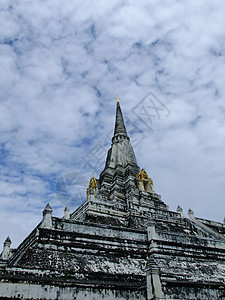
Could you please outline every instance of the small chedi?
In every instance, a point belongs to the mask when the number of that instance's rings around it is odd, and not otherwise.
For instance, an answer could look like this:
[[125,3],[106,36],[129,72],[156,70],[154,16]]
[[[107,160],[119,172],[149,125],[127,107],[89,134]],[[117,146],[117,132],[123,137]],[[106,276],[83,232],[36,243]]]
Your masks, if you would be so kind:
[[54,299],[105,300],[128,299],[132,300],[169,299],[225,299],[225,224],[195,217],[194,212],[189,210],[187,219],[183,213],[182,208],[178,207],[176,212],[170,211],[168,207],[161,199],[160,195],[155,192],[152,180],[144,169],[140,169],[137,163],[135,155],[126,130],[119,102],[117,102],[115,128],[111,146],[108,153],[104,169],[97,180],[93,176],[87,189],[87,200],[71,214],[67,206],[63,218],[54,217],[52,208],[48,203],[43,212],[43,219],[24,241],[15,249],[10,249],[11,241],[9,237],[5,240],[0,261],[0,299]]

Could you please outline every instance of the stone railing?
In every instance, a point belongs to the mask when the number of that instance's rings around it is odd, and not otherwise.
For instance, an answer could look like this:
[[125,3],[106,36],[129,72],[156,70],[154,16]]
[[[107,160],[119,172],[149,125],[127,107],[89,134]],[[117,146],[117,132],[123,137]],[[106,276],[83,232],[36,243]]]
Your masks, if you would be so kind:
[[39,233],[38,227],[41,223],[30,233],[30,234],[18,247],[15,252],[9,260],[9,266],[11,266],[15,264],[16,262],[20,257],[23,253],[25,249],[31,245],[37,238]]

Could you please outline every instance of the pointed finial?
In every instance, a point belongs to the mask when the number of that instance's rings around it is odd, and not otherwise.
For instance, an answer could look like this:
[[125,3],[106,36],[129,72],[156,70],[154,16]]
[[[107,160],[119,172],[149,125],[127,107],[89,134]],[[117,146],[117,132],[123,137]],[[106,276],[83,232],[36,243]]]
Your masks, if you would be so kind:
[[45,208],[43,212],[43,217],[42,221],[40,225],[41,228],[46,228],[51,229],[52,227],[52,211],[53,211],[49,203],[48,203]]
[[119,139],[117,138],[121,139],[121,138],[125,139],[129,141],[129,138],[127,134],[126,129],[124,122],[122,113],[121,108],[119,102],[118,95],[117,97],[116,115],[116,116],[114,132],[114,137],[113,135],[112,141],[113,143]]
[[1,254],[0,258],[4,260],[8,260],[10,256],[10,249],[11,241],[9,237],[7,237],[3,245],[3,250]]
[[118,95],[117,96],[117,104],[119,102]]
[[189,207],[188,214],[194,214],[194,213]]
[[46,204],[45,208],[43,212],[52,212],[53,211],[49,203],[47,203],[47,206]]
[[183,210],[178,204],[177,211],[178,213],[183,211]]
[[178,205],[177,209],[177,213],[179,213],[181,217],[184,217],[183,213],[183,209]]
[[6,243],[11,244],[11,240],[9,236],[8,236],[5,241],[4,244]]
[[189,207],[188,214],[188,215],[190,219],[195,219],[194,214],[194,213]]
[[64,219],[68,219],[66,220],[70,219],[70,210],[68,206],[66,206],[64,210]]

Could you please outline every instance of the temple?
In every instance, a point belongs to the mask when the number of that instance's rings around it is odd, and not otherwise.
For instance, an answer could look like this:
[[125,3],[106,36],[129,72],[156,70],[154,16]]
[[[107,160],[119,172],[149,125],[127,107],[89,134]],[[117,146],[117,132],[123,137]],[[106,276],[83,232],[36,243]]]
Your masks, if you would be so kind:
[[65,207],[65,212],[62,218],[54,217],[52,208],[48,203],[43,212],[43,218],[26,239],[15,249],[10,249],[11,241],[9,237],[5,240],[0,261],[0,299],[56,299],[103,300],[129,299],[133,300],[170,299],[225,299],[225,224],[195,217],[193,210],[189,210],[187,219],[183,213],[182,208],[178,207],[176,212],[170,211],[154,188],[152,180],[145,169],[139,167],[125,126],[120,105],[117,97],[116,117],[114,133],[111,146],[108,152],[104,169],[98,179],[92,177],[87,188],[86,201],[71,214],[69,208]]

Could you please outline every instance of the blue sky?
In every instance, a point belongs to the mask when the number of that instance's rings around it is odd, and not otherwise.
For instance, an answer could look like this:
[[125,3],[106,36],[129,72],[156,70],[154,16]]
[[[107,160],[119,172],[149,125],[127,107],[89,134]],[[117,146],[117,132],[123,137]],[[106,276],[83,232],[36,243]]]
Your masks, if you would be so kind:
[[0,153],[1,157],[0,188],[0,244],[9,234],[13,242],[12,247],[17,246],[41,220],[43,207],[49,202],[54,209],[53,215],[62,216],[67,199],[72,212],[85,196],[85,186],[92,175],[96,176],[103,169],[106,152],[109,147],[114,125],[116,98],[118,94],[139,166],[144,167],[154,182],[156,191],[173,211],[179,204],[184,210],[184,215],[190,207],[196,216],[222,221],[225,215],[225,162],[224,158],[225,140],[225,87],[224,82],[225,68],[225,38],[224,23],[225,7],[223,1],[117,1],[64,1],[60,0],[32,1],[4,1],[0,3],[0,102]]

